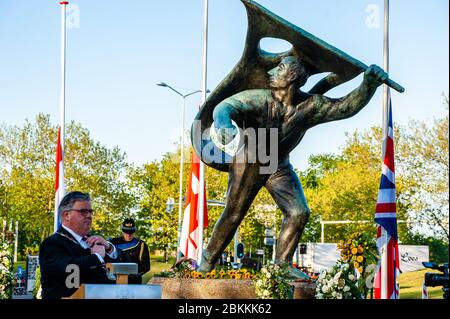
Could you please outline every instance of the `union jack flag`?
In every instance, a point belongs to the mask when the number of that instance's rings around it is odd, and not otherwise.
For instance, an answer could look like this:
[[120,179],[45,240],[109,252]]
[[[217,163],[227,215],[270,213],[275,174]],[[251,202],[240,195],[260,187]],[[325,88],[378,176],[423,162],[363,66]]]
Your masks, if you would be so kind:
[[[386,299],[399,299],[399,288],[397,285],[397,277],[400,271],[399,266],[398,240],[397,225],[396,202],[395,170],[394,161],[394,140],[391,101],[389,97],[388,110],[388,114],[386,135],[384,139],[385,147],[385,153],[382,168],[382,172],[375,214],[375,221],[378,225],[377,230],[377,245],[380,256],[383,254],[383,246],[387,247],[387,263],[385,266],[381,261],[381,257],[378,265],[378,269],[375,278],[375,299],[382,299],[381,285],[382,279],[382,267],[387,266],[387,276]],[[384,229],[386,236],[382,235]]]

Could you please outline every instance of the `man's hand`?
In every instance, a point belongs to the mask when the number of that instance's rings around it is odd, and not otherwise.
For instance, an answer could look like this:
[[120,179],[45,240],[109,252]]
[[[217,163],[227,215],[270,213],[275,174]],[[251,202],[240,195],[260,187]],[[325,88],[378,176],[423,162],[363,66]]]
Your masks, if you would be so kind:
[[219,139],[220,143],[224,144],[225,145],[231,142],[237,134],[238,131],[236,127],[232,124],[230,126],[224,127],[219,128],[217,135]]
[[388,77],[388,75],[383,69],[376,65],[372,65],[368,68],[367,68],[364,74],[366,80],[368,81],[369,85],[377,87],[383,83]]
[[91,254],[93,254],[98,253],[103,259],[105,256],[105,247],[103,245],[99,244],[95,244],[89,249],[91,250]]
[[89,245],[91,247],[95,246],[96,245],[100,245],[104,246],[105,249],[108,249],[110,246],[109,242],[108,242],[103,238],[101,236],[95,235],[94,236],[90,236],[86,241]]

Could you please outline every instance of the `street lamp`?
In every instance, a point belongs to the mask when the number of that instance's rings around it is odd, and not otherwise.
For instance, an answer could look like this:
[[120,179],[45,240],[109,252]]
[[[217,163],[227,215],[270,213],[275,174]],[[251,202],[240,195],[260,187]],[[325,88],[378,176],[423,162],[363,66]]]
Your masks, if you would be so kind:
[[[201,90],[197,90],[184,95],[169,85],[163,82],[159,82],[155,84],[162,87],[167,87],[182,97],[183,101],[182,106],[182,116],[181,121],[182,121],[181,144],[180,169],[179,178],[179,208],[178,225],[177,248],[177,262],[181,257],[181,252],[179,249],[181,233],[182,221],[182,200],[183,178],[183,174],[184,152],[184,135],[185,125],[184,127],[185,119],[185,101],[188,96],[201,92]],[[208,89],[206,92],[207,93],[211,92]]]

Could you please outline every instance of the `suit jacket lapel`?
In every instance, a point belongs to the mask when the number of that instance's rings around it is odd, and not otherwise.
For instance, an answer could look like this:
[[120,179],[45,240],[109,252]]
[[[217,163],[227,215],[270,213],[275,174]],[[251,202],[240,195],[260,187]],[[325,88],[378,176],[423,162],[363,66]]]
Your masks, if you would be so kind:
[[65,237],[71,242],[84,252],[89,252],[90,254],[90,249],[88,248],[83,248],[80,244],[74,237],[73,235],[64,228],[61,226],[60,225],[57,232],[63,235],[62,237]]

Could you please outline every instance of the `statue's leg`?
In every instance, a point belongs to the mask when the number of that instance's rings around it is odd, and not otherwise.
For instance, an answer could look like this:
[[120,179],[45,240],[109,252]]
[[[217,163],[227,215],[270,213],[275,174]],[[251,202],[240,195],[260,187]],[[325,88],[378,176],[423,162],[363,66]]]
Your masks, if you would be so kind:
[[214,266],[224,250],[231,241],[237,228],[241,222],[259,190],[263,186],[267,176],[259,175],[259,166],[254,164],[234,164],[230,166],[228,188],[225,208],[215,225],[207,247],[204,252],[200,266],[198,271],[207,272],[214,268]]
[[277,243],[275,258],[277,263],[284,263],[292,265],[292,259],[303,231],[308,219],[310,212],[299,180],[291,165],[288,163],[279,168],[274,174],[270,176],[265,185],[274,200],[283,213],[283,217],[280,231]]

